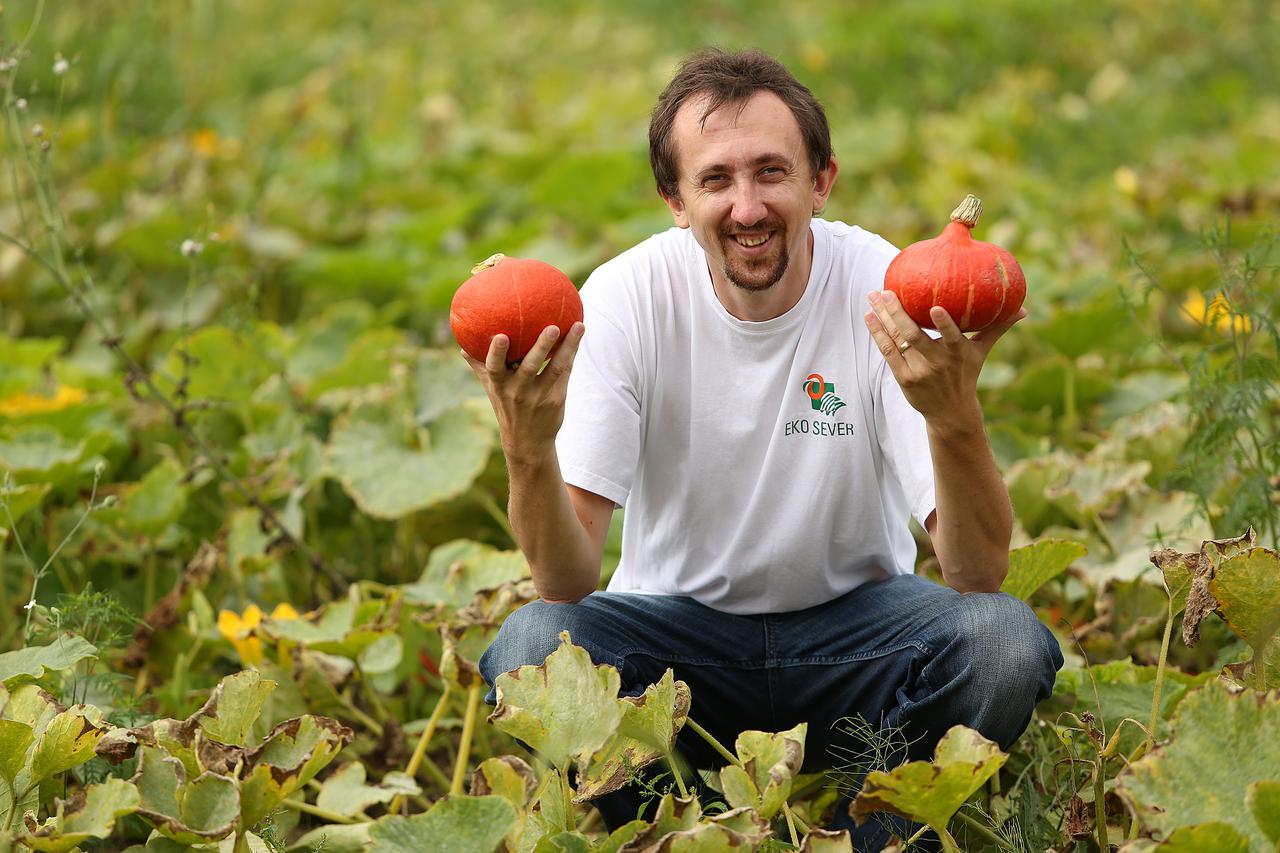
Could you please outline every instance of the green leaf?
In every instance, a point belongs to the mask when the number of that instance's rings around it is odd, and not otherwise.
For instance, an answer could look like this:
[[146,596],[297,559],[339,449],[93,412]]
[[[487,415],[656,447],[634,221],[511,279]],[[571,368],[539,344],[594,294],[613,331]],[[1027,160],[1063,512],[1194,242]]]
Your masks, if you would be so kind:
[[7,503],[8,511],[7,515],[0,509],[0,529],[6,532],[29,512],[39,506],[53,487],[48,483],[33,483],[25,485],[11,485],[6,488],[2,487],[3,502]]
[[137,535],[155,536],[161,533],[172,523],[178,519],[186,508],[186,492],[183,483],[187,471],[174,460],[165,459],[150,469],[141,482],[121,493],[119,506],[111,511],[110,520],[116,521],[124,530]]
[[1179,829],[1171,834],[1166,840],[1154,848],[1154,853],[1249,853],[1250,847],[1249,840],[1228,824],[1220,822],[1213,822]]
[[448,351],[424,350],[418,356],[415,373],[416,404],[415,417],[418,422],[424,424],[429,423],[467,398],[484,396],[484,391],[467,364],[456,352]]
[[1280,554],[1269,549],[1256,547],[1229,557],[1218,565],[1208,585],[1209,592],[1217,602],[1216,611],[1234,632],[1258,654],[1280,627]]
[[860,826],[873,811],[888,811],[906,818],[926,823],[941,835],[951,818],[968,797],[996,773],[1009,757],[994,744],[972,729],[958,725],[950,729],[939,742],[935,750],[933,762],[913,761],[899,766],[891,772],[875,771],[867,775],[864,785],[851,807],[851,814]]
[[1025,601],[1045,583],[1063,572],[1075,561],[1087,553],[1087,548],[1080,543],[1061,539],[1045,539],[1021,548],[1013,549],[1009,554],[1010,566],[1009,573],[1001,587],[1002,591]]
[[137,787],[122,779],[109,777],[104,783],[89,785],[63,804],[58,813],[36,832],[23,837],[22,842],[35,849],[55,853],[65,853],[91,838],[106,838],[112,833],[117,818],[136,811],[140,803],[140,795]]
[[406,434],[402,413],[388,407],[371,405],[354,410],[337,421],[326,450],[331,471],[364,513],[378,518],[395,519],[453,498],[467,490],[483,469],[494,447],[493,424],[472,406],[447,411],[429,427]]
[[15,777],[26,767],[28,750],[34,740],[34,733],[30,725],[14,720],[0,719],[0,777],[12,790]]
[[498,796],[469,797],[455,796],[437,802],[427,811],[412,817],[386,816],[371,826],[369,853],[455,853],[463,851],[494,851],[517,820],[516,811],[508,801]]
[[430,553],[427,564],[417,582],[400,587],[409,601],[427,605],[443,605],[454,608],[465,608],[481,590],[497,587],[507,581],[527,578],[530,574],[527,561],[520,551],[501,551],[487,545],[466,540],[455,540],[436,547]]
[[363,853],[369,844],[372,822],[361,822],[349,825],[337,824],[326,824],[309,831],[288,846],[288,851],[323,851],[323,853]]
[[1280,846],[1280,781],[1272,780],[1264,780],[1251,783],[1246,790],[1246,803],[1255,821],[1264,834],[1272,844]]
[[1222,687],[1212,682],[1185,697],[1172,722],[1171,740],[1127,768],[1119,777],[1118,790],[1133,805],[1145,825],[1166,834],[1202,823],[1225,822],[1249,838],[1256,850],[1267,846],[1267,837],[1244,806],[1250,784],[1259,781],[1280,779],[1280,695],[1241,694],[1233,697]]
[[287,345],[280,329],[272,324],[262,323],[248,330],[234,330],[221,326],[209,326],[198,330],[174,345],[164,363],[166,368],[156,381],[162,390],[171,395],[177,391],[172,380],[185,376],[187,380],[186,394],[193,400],[209,399],[232,401],[238,403],[249,399],[257,387],[282,368]]
[[736,739],[735,750],[743,766],[731,765],[722,768],[720,776],[726,800],[734,808],[752,808],[768,821],[775,815],[789,796],[794,778],[803,763],[804,741],[807,731],[807,723],[801,723],[790,730],[776,734],[758,731],[744,731]]
[[353,731],[332,719],[308,715],[279,724],[271,733],[262,746],[246,755],[246,763],[240,783],[241,827],[248,830],[274,809],[284,799],[309,781],[335,757],[353,738]]
[[223,838],[234,832],[239,811],[239,798],[234,780],[208,771],[189,783],[182,762],[166,755],[161,748],[144,746],[137,773],[132,780],[141,795],[137,811],[168,838],[181,844],[194,845]]
[[398,667],[403,658],[404,645],[401,636],[395,633],[389,633],[379,636],[358,653],[357,660],[363,673],[367,675],[375,675],[393,671]]
[[421,789],[413,780],[402,773],[388,773],[381,785],[367,785],[365,766],[356,760],[343,765],[325,780],[316,798],[316,807],[347,817],[353,816],[378,803],[388,803],[398,795],[415,795],[421,793]]
[[385,385],[392,380],[394,367],[405,360],[405,333],[400,329],[383,327],[365,330],[350,345],[340,363],[315,377],[308,392],[309,399],[318,401],[327,406],[336,407],[349,403],[371,386]]
[[247,670],[223,678],[211,694],[209,699],[195,717],[197,723],[206,736],[219,743],[245,747],[249,734],[268,696],[277,687],[275,682],[263,679],[260,673],[255,670]]
[[524,666],[496,678],[497,706],[489,718],[496,728],[525,742],[554,766],[564,769],[570,760],[589,755],[599,749],[616,730],[622,718],[622,708],[616,700],[620,684],[619,674],[613,667],[593,664],[585,649],[572,645],[569,632],[560,633],[560,646],[548,656],[544,664]]
[[45,646],[35,646],[0,654],[0,682],[7,686],[21,677],[36,679],[42,678],[46,670],[58,672],[70,669],[81,660],[96,656],[97,650],[91,643],[76,635],[64,634]]
[[675,681],[672,670],[668,669],[658,683],[649,686],[640,697],[619,697],[623,715],[617,731],[602,748],[587,759],[579,760],[576,802],[584,802],[622,788],[636,771],[671,753],[678,733],[686,721],[691,701],[690,691],[684,681]]
[[[1087,670],[1080,668],[1065,668],[1058,675],[1054,690],[1055,695],[1073,697],[1075,705],[1097,715],[1108,736],[1114,735],[1122,720],[1129,718],[1149,725],[1158,668],[1154,666],[1135,665],[1131,661],[1123,660],[1094,665]],[[1159,713],[1161,719],[1169,719],[1188,692],[1214,676],[1210,673],[1192,677],[1173,668],[1165,668]],[[1130,752],[1145,735],[1137,727],[1125,726],[1120,745],[1121,751]]]

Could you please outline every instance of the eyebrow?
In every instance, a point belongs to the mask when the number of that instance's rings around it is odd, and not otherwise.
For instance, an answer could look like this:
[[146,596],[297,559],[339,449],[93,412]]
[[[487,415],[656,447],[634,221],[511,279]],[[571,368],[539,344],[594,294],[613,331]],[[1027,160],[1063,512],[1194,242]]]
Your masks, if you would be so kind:
[[[782,153],[774,152],[768,152],[755,158],[750,165],[757,167],[773,163],[782,163],[790,166],[794,165],[792,159]],[[732,171],[731,165],[718,163],[707,166],[695,173],[692,177],[695,183],[700,181],[712,174]]]

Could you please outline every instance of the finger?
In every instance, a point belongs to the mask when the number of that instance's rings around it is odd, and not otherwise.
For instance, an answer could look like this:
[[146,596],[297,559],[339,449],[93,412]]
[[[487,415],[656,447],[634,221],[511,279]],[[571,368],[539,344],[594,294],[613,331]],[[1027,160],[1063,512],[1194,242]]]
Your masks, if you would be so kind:
[[933,306],[930,310],[930,316],[936,329],[941,333],[944,344],[954,346],[966,340],[964,335],[945,308],[938,306]]
[[582,322],[576,322],[571,326],[563,343],[555,353],[547,367],[559,380],[561,376],[568,376],[586,328]]
[[984,357],[991,351],[997,341],[1017,323],[1029,315],[1023,307],[1010,319],[1000,324],[986,328],[973,336],[972,341],[977,344]]
[[872,301],[873,306],[877,306],[877,314],[896,343],[904,341],[923,356],[923,348],[928,346],[930,340],[906,312],[894,293],[886,290],[872,295],[879,298]]
[[873,311],[864,314],[864,321],[874,340],[878,349],[896,376],[899,370],[906,365],[905,356],[882,322],[878,314]]
[[487,372],[492,375],[500,375],[506,372],[506,360],[510,345],[510,339],[505,334],[498,334],[492,338],[484,366]]
[[556,341],[560,338],[560,329],[553,325],[543,329],[533,346],[525,356],[517,371],[526,375],[535,375],[539,373]]

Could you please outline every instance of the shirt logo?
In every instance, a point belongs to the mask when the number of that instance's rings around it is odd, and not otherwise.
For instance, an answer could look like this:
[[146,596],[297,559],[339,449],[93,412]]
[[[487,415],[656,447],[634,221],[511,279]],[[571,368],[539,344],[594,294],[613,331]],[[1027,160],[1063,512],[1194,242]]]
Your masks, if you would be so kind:
[[819,373],[811,373],[804,381],[802,385],[805,394],[809,397],[812,409],[820,412],[832,418],[838,410],[847,404],[834,393],[835,387],[833,383],[827,383]]

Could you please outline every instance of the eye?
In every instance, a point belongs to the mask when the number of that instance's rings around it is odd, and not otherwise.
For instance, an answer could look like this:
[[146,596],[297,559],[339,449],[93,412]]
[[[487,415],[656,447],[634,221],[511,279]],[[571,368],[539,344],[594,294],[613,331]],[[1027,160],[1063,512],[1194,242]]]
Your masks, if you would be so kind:
[[785,169],[780,166],[766,166],[760,172],[761,176],[767,178],[779,178],[785,175]]
[[715,187],[724,185],[727,181],[727,175],[721,174],[712,174],[705,177],[702,182],[703,186],[710,187]]

